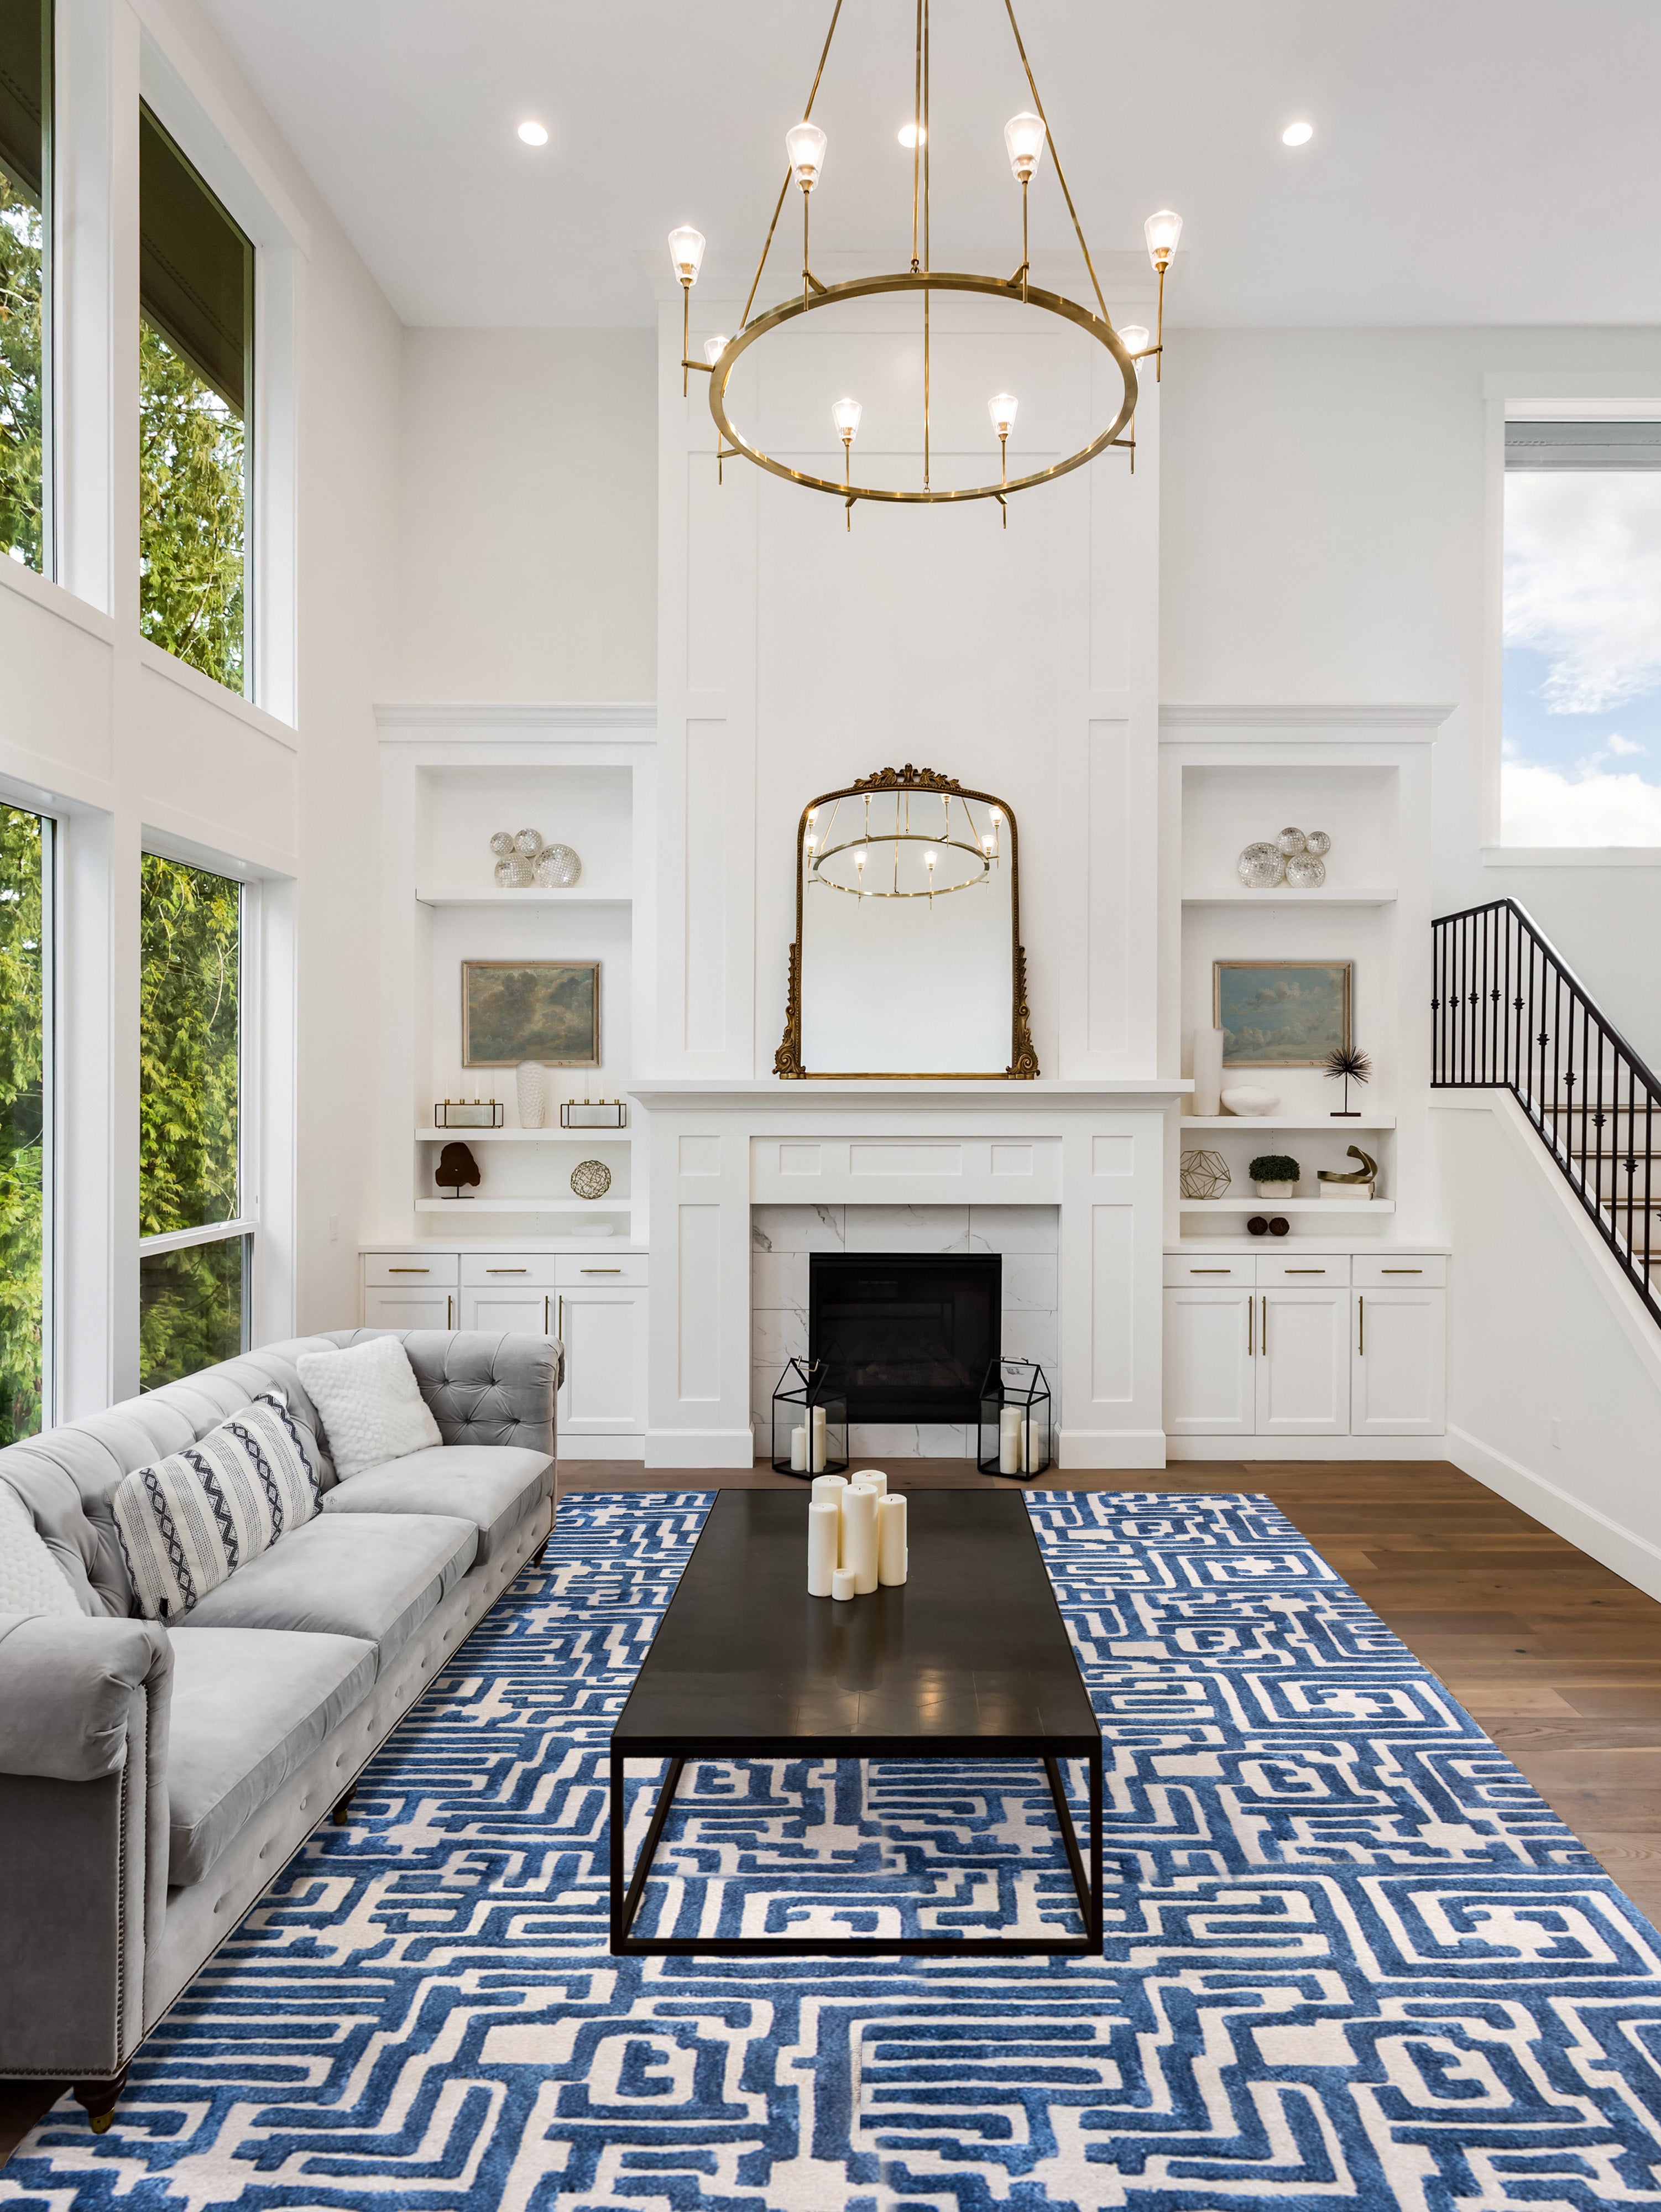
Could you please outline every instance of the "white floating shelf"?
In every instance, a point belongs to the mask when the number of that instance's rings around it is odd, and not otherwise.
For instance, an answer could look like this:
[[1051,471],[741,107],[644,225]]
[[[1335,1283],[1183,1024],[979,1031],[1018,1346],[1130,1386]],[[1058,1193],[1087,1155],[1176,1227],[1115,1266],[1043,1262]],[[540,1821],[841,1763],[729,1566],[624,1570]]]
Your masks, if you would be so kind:
[[573,1129],[553,1127],[542,1129],[500,1127],[494,1128],[417,1128],[415,1133],[416,1141],[430,1143],[463,1142],[467,1144],[515,1142],[534,1143],[561,1142],[573,1144],[631,1144],[633,1133],[628,1127]]
[[1179,1133],[1196,1129],[1209,1132],[1249,1131],[1255,1128],[1321,1132],[1336,1134],[1360,1131],[1389,1130],[1397,1127],[1395,1116],[1361,1116],[1345,1120],[1271,1116],[1224,1115],[1213,1117],[1180,1116],[1178,1125]]
[[1264,1212],[1271,1214],[1317,1213],[1326,1215],[1391,1213],[1395,1209],[1395,1201],[1372,1200],[1282,1200],[1252,1197],[1238,1199],[1226,1196],[1219,1199],[1179,1201],[1179,1211],[1185,1214],[1240,1212]]
[[1185,907],[1342,908],[1375,908],[1396,902],[1398,895],[1394,889],[1374,887],[1340,890],[1281,889],[1254,891],[1245,890],[1184,893],[1181,902]]
[[603,1216],[608,1213],[631,1212],[643,1202],[628,1200],[586,1201],[511,1196],[500,1199],[472,1198],[462,1200],[420,1199],[415,1202],[416,1212],[439,1213],[459,1219],[482,1213],[502,1214],[557,1213],[571,1215]]
[[495,908],[511,907],[544,908],[560,907],[626,908],[633,905],[632,896],[591,892],[579,889],[567,890],[536,889],[521,890],[452,890],[418,887],[414,894],[417,902],[429,907]]

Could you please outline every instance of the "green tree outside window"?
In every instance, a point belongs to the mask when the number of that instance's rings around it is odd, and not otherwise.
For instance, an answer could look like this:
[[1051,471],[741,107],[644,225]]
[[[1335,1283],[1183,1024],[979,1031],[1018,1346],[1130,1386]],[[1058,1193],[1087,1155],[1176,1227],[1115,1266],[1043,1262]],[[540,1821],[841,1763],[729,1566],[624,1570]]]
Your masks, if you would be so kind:
[[20,810],[0,806],[0,1445],[38,1433],[42,1423],[44,1377],[45,1077],[44,832],[40,817]]
[[43,567],[45,528],[44,412],[44,319],[45,227],[41,210],[0,170],[0,553],[39,571]]
[[245,690],[245,424],[226,402],[147,321],[141,323],[140,500],[140,597],[142,635],[235,692]]

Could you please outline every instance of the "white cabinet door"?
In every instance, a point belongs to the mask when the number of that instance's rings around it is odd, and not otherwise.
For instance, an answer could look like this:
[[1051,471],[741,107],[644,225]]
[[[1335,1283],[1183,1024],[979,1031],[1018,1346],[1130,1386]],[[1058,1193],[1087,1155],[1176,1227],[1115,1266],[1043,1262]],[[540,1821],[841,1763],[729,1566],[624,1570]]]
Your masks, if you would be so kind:
[[1164,1291],[1164,1419],[1168,1433],[1188,1435],[1251,1435],[1254,1424],[1253,1389],[1255,1299],[1251,1290],[1235,1287],[1200,1288],[1173,1287]]
[[559,1397],[559,1431],[562,1441],[584,1435],[644,1431],[646,1422],[646,1290],[564,1290],[555,1294],[555,1325],[566,1348],[566,1376]]
[[1349,1347],[1349,1293],[1345,1290],[1271,1287],[1258,1291],[1258,1311],[1255,1430],[1258,1436],[1343,1435],[1349,1433],[1350,1366]]
[[554,1294],[550,1291],[521,1286],[514,1289],[464,1289],[460,1295],[463,1328],[549,1335],[555,1333]]
[[446,1330],[456,1326],[456,1293],[440,1288],[395,1289],[367,1287],[363,1295],[363,1325],[372,1328]]
[[1446,1428],[1446,1291],[1434,1288],[1372,1288],[1355,1291],[1352,1335],[1354,1434],[1388,1436],[1440,1434]]

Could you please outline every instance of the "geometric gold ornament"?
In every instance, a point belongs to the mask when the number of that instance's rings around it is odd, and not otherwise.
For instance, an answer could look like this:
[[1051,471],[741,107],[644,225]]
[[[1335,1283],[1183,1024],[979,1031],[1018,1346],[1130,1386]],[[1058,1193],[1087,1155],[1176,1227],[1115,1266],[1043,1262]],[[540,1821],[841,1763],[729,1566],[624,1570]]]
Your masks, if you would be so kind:
[[1222,1155],[1213,1150],[1191,1150],[1181,1152],[1179,1165],[1179,1188],[1182,1197],[1191,1200],[1209,1200],[1222,1197],[1230,1188],[1231,1177],[1228,1164]]

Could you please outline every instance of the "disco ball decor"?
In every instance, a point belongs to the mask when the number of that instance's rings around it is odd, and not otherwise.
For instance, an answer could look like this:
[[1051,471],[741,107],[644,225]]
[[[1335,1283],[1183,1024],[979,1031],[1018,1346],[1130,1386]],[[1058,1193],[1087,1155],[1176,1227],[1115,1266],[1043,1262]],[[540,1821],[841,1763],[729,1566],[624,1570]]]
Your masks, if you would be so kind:
[[1222,1197],[1230,1188],[1231,1176],[1225,1158],[1213,1150],[1191,1150],[1181,1152],[1179,1164],[1179,1186],[1182,1197],[1192,1200],[1211,1200]]
[[1319,886],[1325,882],[1325,872],[1323,860],[1306,851],[1288,860],[1286,864],[1285,880],[1288,886],[1295,889],[1312,889]]
[[547,846],[537,856],[534,865],[535,881],[540,888],[568,889],[579,880],[583,864],[574,849],[562,842]]
[[1283,880],[1285,870],[1284,858],[1276,843],[1259,842],[1246,845],[1240,856],[1236,868],[1240,880],[1248,889],[1265,889],[1276,887]]

